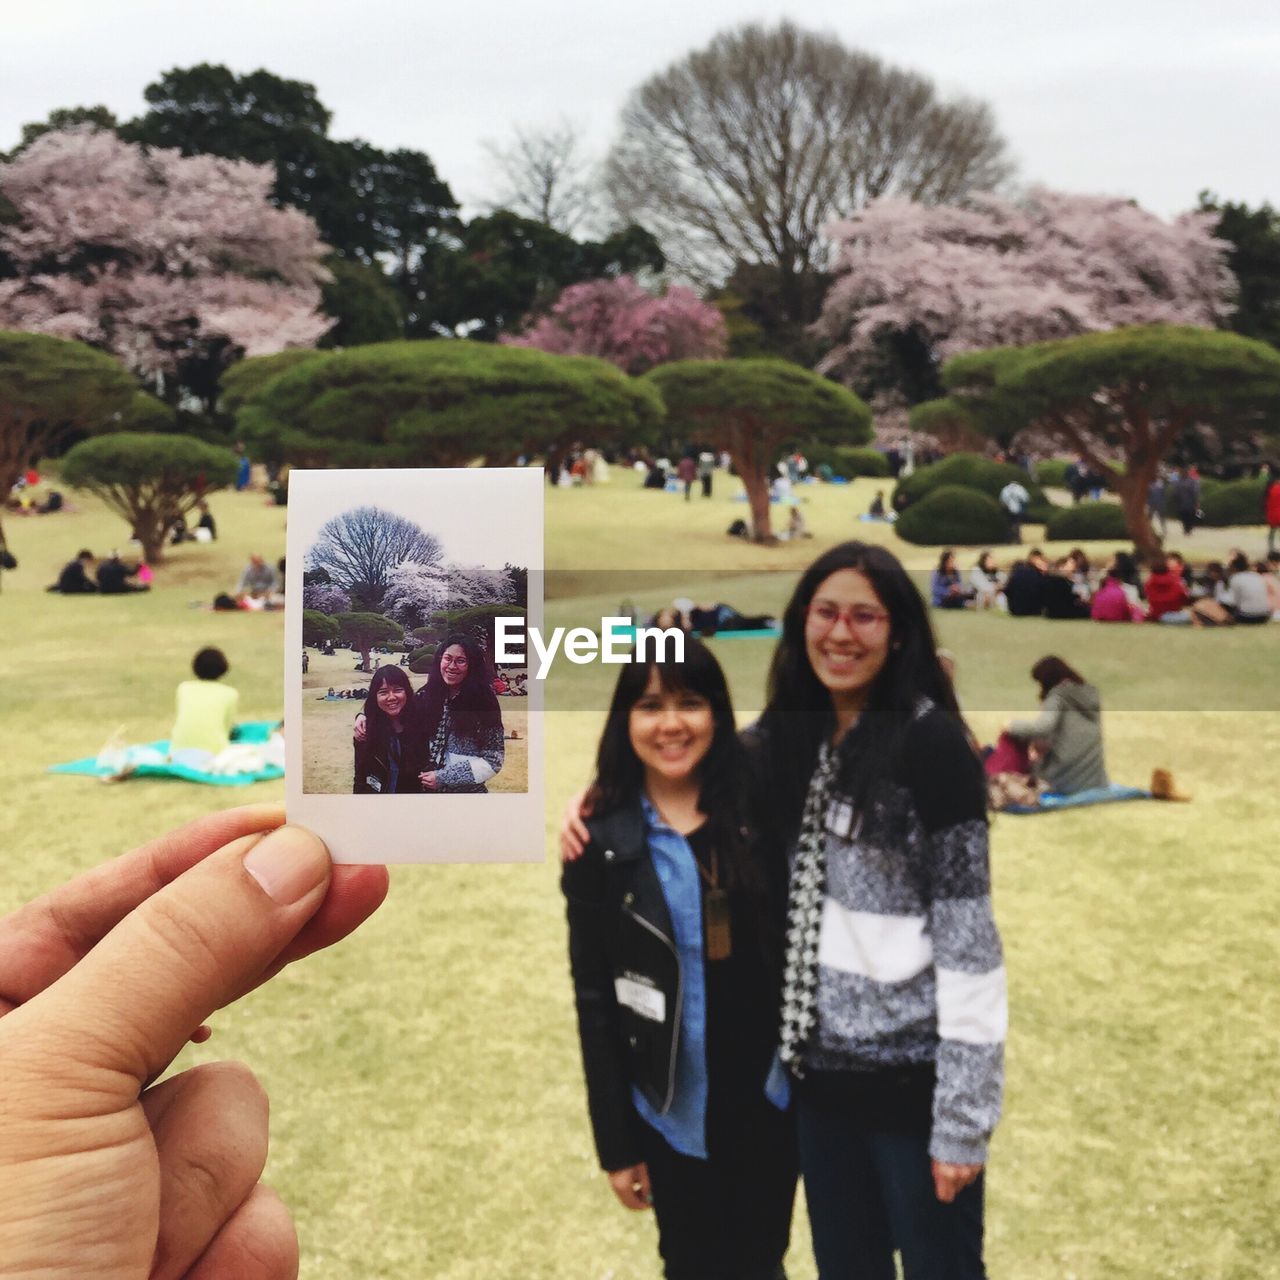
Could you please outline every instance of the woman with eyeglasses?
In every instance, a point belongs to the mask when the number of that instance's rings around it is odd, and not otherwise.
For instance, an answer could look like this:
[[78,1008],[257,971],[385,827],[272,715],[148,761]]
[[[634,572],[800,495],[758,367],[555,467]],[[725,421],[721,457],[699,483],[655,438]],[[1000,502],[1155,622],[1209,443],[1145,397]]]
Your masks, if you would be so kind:
[[823,1280],[854,1276],[891,1280],[898,1250],[906,1280],[967,1280],[983,1277],[983,1168],[1001,1103],[1006,1002],[1001,946],[991,910],[984,778],[938,656],[925,604],[899,562],[885,549],[852,541],[827,551],[804,573],[789,603],[769,676],[767,705],[754,731],[771,779],[778,836],[791,850],[780,1057],[792,1076],[801,1163],[816,1259]]
[[[452,635],[436,648],[427,683],[414,695],[416,732],[423,759],[417,777],[424,793],[487,793],[487,783],[501,771],[505,754],[505,738],[499,702],[494,690],[484,651],[468,636]],[[353,735],[358,750],[368,733],[368,718],[362,714],[356,718]]]
[[423,791],[442,793],[487,793],[486,783],[499,773],[504,763],[504,735],[500,708],[484,652],[471,638],[456,634],[447,638],[437,649],[427,684],[419,692],[427,746],[428,766],[420,775]]
[[[790,864],[779,1058],[790,1074],[813,1247],[822,1280],[893,1280],[897,1250],[906,1280],[981,1280],[983,1276],[983,1176],[988,1142],[1001,1110],[1006,1001],[1001,945],[991,912],[985,779],[939,659],[926,605],[898,560],[883,548],[851,541],[825,552],[802,576],[785,611],[762,716],[745,734],[762,785],[756,786],[764,852]],[[565,857],[581,849],[583,829],[575,800],[561,829]]]

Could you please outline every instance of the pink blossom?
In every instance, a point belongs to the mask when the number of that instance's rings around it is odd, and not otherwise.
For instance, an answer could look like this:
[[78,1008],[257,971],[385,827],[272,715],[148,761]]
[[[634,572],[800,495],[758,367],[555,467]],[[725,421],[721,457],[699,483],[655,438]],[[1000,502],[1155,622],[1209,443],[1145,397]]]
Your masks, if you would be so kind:
[[532,323],[521,337],[502,337],[501,342],[561,354],[582,354],[602,357],[634,376],[664,362],[690,358],[718,358],[727,350],[727,334],[721,313],[685,286],[673,286],[656,298],[627,274],[616,278],[594,280],[566,287],[548,313]]
[[1054,339],[1087,332],[1148,323],[1212,326],[1230,312],[1236,285],[1225,259],[1229,246],[1212,235],[1217,214],[1185,213],[1169,223],[1123,199],[1035,190],[1021,203],[988,194],[973,197],[963,206],[926,206],[898,199],[879,200],[828,228],[837,243],[836,277],[814,330],[833,344],[819,370],[851,378],[861,372],[878,336],[887,331],[915,329],[931,345],[940,361],[962,351]]
[[18,212],[17,221],[0,226],[0,249],[18,268],[18,277],[0,283],[0,326],[83,340],[114,353],[143,376],[171,371],[179,360],[223,339],[252,356],[295,346],[313,346],[332,322],[318,311],[324,249],[313,221],[299,210],[273,207],[268,199],[274,177],[269,166],[209,156],[183,157],[177,150],[148,150],[87,126],[45,134],[0,169],[0,190]]

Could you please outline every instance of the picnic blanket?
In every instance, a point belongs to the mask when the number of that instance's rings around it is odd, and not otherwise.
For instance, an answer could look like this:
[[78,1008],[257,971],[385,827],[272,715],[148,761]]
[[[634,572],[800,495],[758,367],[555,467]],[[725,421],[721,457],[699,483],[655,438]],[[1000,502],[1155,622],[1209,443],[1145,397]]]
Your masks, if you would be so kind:
[[[151,743],[131,745],[123,749],[123,757],[117,756],[109,763],[103,760],[102,754],[48,767],[49,772],[79,776],[106,777],[118,772],[122,763],[130,767],[131,777],[163,777],[216,786],[241,786],[256,782],[276,779],[284,776],[284,769],[269,763],[250,771],[234,773],[209,773],[169,761],[167,757],[169,744],[166,739]],[[266,744],[278,721],[246,721],[236,725],[231,739],[235,745]]]
[[1035,814],[1089,805],[1153,798],[1152,792],[1145,789],[1114,783],[1104,787],[1093,788],[1070,794],[1043,792],[1038,805],[1011,805],[998,812],[1022,815]]

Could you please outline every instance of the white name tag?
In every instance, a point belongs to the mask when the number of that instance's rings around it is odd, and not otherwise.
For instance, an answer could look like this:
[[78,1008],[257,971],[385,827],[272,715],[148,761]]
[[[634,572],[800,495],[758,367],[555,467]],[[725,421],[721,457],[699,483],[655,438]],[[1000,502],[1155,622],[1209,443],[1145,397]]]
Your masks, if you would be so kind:
[[659,1023],[665,1021],[666,1001],[664,993],[642,982],[626,977],[617,977],[615,981],[615,993],[619,1004],[631,1010],[641,1017]]
[[366,779],[366,783],[374,793],[380,793],[382,789],[382,784],[379,778],[373,775],[367,775]]

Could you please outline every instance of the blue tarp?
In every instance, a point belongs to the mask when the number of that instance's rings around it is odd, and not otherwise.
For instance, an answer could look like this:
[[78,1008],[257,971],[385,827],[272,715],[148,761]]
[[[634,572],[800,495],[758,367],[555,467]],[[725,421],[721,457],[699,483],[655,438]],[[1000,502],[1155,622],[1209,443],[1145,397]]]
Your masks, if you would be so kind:
[[1035,814],[1076,807],[1140,799],[1152,799],[1152,794],[1149,790],[1117,784],[1111,784],[1105,787],[1093,788],[1070,794],[1047,792],[1042,795],[1039,804],[1035,806],[1009,806],[999,812],[1014,814]]

